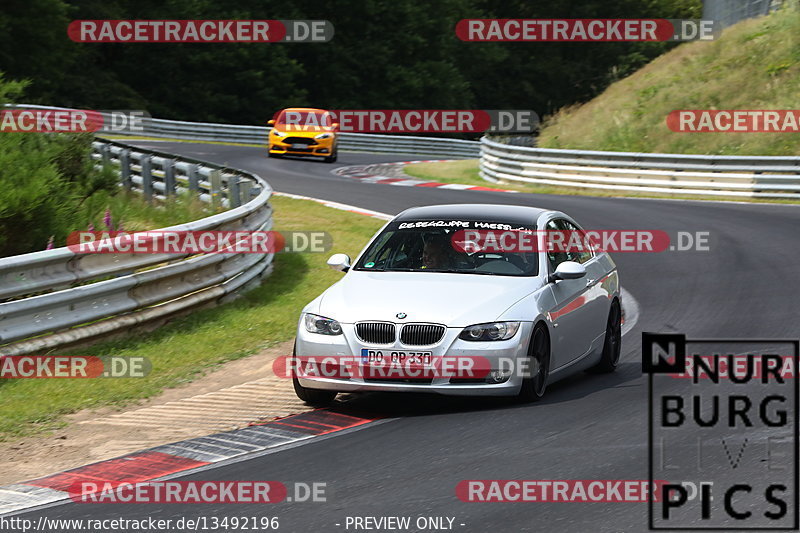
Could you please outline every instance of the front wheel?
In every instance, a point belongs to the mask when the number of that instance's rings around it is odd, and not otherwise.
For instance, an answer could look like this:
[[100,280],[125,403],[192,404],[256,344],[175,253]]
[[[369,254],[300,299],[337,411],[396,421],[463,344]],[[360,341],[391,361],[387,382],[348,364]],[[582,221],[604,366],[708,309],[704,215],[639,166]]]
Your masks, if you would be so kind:
[[618,300],[613,301],[609,314],[601,359],[597,365],[590,370],[596,373],[610,373],[616,370],[620,356],[621,350],[621,310]]
[[546,388],[549,374],[550,362],[550,343],[548,334],[546,329],[541,323],[535,327],[529,346],[528,354],[530,369],[529,375],[524,378],[518,397],[519,400],[525,402],[532,402],[540,400],[544,395]]
[[330,156],[326,156],[323,160],[327,163],[333,163],[337,161],[338,157],[338,148],[334,149]]
[[338,393],[335,391],[311,389],[301,386],[297,377],[293,376],[293,382],[294,390],[298,398],[300,399],[310,406],[319,407],[325,407],[330,405],[334,400],[337,394]]
[[299,382],[299,380],[295,374],[296,362],[294,358],[296,355],[296,346],[293,350],[292,373],[292,377],[294,390],[298,398],[307,404],[316,407],[325,407],[330,405],[337,395],[336,391],[312,389],[302,386]]

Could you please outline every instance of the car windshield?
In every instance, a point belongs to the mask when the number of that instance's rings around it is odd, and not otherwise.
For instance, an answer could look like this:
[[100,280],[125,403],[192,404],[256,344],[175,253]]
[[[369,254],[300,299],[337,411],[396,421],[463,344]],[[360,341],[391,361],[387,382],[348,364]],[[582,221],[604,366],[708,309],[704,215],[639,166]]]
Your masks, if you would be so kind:
[[[451,273],[514,276],[534,276],[538,274],[538,253],[531,252],[475,250],[463,245],[465,230],[491,226],[497,222],[454,221],[417,221],[390,224],[372,243],[353,269],[364,271],[443,272]],[[532,226],[527,228],[514,227],[513,231],[532,231],[536,228]],[[511,224],[501,224],[501,228],[512,228]]]
[[277,127],[280,126],[284,129],[293,129],[301,131],[308,130],[325,130],[330,129],[332,123],[330,113],[323,111],[293,110],[286,110],[280,113],[275,123]]

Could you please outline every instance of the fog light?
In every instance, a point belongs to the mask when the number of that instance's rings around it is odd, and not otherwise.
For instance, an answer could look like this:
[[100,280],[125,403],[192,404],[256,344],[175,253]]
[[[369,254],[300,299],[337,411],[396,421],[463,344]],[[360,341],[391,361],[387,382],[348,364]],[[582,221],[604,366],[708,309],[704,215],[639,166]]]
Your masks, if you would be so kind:
[[510,378],[511,374],[511,370],[492,370],[486,378],[486,382],[494,384],[506,382]]
[[322,148],[317,151],[320,153],[327,153],[330,151],[326,148]]

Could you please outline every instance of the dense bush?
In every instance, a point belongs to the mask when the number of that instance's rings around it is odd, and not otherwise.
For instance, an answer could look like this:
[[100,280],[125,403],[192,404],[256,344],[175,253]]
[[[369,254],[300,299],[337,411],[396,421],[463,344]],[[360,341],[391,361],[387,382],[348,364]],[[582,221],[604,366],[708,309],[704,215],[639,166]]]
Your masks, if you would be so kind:
[[69,231],[86,228],[84,202],[100,191],[114,191],[116,187],[113,174],[96,171],[91,167],[87,157],[90,149],[91,137],[76,135],[49,136],[35,133],[5,133],[0,136],[0,257],[44,249],[51,235],[58,243],[63,243]]
[[[68,232],[77,229],[85,229],[87,221],[75,219],[84,217],[86,200],[99,193],[112,193],[116,191],[116,181],[112,173],[95,170],[89,158],[92,138],[90,134],[71,134],[11,133],[0,133],[0,257],[44,249],[51,235],[58,242],[63,242]],[[19,93],[23,84],[4,81],[0,76],[0,105]]]

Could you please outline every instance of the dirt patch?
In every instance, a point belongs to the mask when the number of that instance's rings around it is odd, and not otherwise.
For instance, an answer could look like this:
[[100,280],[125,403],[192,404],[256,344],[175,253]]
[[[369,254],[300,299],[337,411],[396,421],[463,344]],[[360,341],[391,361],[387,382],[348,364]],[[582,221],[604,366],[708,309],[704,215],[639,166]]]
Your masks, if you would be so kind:
[[271,368],[276,357],[291,353],[292,340],[272,347],[252,356],[230,362],[184,386],[167,390],[158,396],[120,410],[109,408],[86,410],[65,417],[68,426],[49,434],[26,437],[16,441],[0,443],[0,454],[4,459],[4,467],[0,472],[0,485],[28,480],[163,444],[246,426],[251,422],[267,420],[309,410],[294,394],[290,380],[276,377]]

